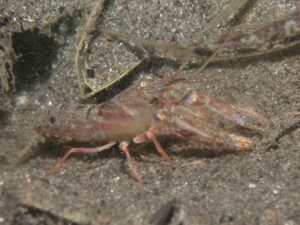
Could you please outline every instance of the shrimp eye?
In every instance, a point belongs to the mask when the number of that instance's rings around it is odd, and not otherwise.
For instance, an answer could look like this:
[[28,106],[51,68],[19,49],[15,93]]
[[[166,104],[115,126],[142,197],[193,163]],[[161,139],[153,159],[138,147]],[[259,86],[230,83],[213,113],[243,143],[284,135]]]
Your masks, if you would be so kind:
[[56,120],[56,117],[55,116],[51,116],[50,118],[50,122],[52,125],[55,124]]

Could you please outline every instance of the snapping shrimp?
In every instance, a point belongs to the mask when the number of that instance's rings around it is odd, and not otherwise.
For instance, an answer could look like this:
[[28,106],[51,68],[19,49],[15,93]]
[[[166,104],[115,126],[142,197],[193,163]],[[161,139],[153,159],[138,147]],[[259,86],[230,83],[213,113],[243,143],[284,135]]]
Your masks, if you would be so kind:
[[128,147],[131,139],[135,143],[142,143],[148,141],[152,141],[160,155],[169,163],[170,158],[157,139],[157,135],[163,134],[168,135],[174,135],[198,147],[212,149],[246,150],[251,148],[251,140],[247,137],[232,133],[225,128],[224,123],[260,132],[261,127],[267,122],[266,118],[250,109],[242,108],[196,90],[185,89],[186,80],[176,78],[166,83],[165,79],[147,80],[140,83],[139,87],[132,87],[104,103],[100,104],[78,104],[62,105],[48,110],[41,122],[36,128],[37,133],[45,139],[53,139],[63,142],[92,143],[100,143],[107,142],[104,146],[92,148],[71,148],[46,175],[51,175],[57,171],[71,154],[78,153],[90,153],[99,152],[110,148],[119,142],[119,149],[125,153],[132,176],[141,184],[143,179],[138,175],[136,164],[130,155]]

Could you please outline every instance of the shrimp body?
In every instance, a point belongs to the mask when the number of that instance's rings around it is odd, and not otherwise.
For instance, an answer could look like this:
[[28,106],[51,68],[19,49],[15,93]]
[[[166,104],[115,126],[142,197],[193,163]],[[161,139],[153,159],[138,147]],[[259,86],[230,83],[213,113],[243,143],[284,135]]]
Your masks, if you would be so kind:
[[145,102],[134,99],[126,102],[121,102],[116,98],[102,104],[79,104],[61,105],[57,107],[49,109],[42,120],[41,124],[36,127],[37,132],[48,139],[57,139],[62,142],[92,142],[97,143],[115,141],[122,141],[129,140],[148,129],[153,119],[153,110],[151,106]]
[[151,140],[166,162],[171,160],[155,136],[163,134],[176,136],[190,143],[196,147],[218,150],[247,150],[251,148],[251,140],[247,137],[232,133],[237,129],[228,129],[227,123],[232,127],[238,127],[260,132],[259,128],[267,121],[265,117],[247,108],[242,108],[196,90],[185,89],[184,82],[174,80],[168,83],[161,79],[157,79],[145,85],[132,87],[108,101],[101,104],[76,104],[62,105],[49,109],[45,114],[40,124],[36,128],[37,133],[45,139],[53,139],[60,142],[85,143],[97,145],[106,142],[103,146],[92,148],[72,148],[65,155],[47,174],[52,174],[58,170],[69,156],[74,153],[89,153],[98,152],[110,148],[118,142],[120,150],[125,153],[132,175],[142,184],[142,180],[138,174],[134,161],[130,156],[128,147],[130,139],[137,143],[142,143]]

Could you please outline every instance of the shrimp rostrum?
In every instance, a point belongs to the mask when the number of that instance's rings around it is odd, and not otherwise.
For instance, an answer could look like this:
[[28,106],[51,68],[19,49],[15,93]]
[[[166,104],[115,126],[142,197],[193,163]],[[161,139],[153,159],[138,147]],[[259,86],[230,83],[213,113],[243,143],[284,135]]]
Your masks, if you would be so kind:
[[45,139],[58,141],[62,143],[75,143],[84,145],[86,143],[105,144],[100,147],[78,147],[70,149],[60,161],[50,170],[45,174],[50,175],[56,172],[70,155],[74,153],[91,153],[103,151],[119,143],[119,148],[125,153],[131,174],[142,184],[142,181],[134,161],[130,156],[128,145],[132,139],[134,143],[142,143],[148,141],[152,141],[158,152],[167,162],[171,160],[157,139],[161,135],[173,135],[178,137],[198,148],[221,150],[250,150],[252,143],[250,138],[236,134],[236,127],[260,133],[267,119],[263,116],[250,109],[237,106],[216,98],[210,95],[184,87],[188,82],[182,79],[174,79],[166,83],[166,79],[159,79],[142,81],[137,87],[131,87],[108,101],[101,104],[76,104],[62,105],[47,110],[41,122],[36,128],[36,132]]

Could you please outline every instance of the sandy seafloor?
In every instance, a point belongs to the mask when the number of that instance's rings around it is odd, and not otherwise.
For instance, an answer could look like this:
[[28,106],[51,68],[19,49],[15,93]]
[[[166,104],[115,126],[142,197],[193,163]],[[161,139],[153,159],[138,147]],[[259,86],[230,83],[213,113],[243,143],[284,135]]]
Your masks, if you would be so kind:
[[[278,148],[267,151],[259,149],[244,153],[212,154],[198,150],[188,151],[189,144],[172,139],[162,142],[172,159],[172,163],[167,165],[156,152],[152,144],[130,147],[144,181],[142,188],[138,187],[128,171],[125,157],[117,148],[98,154],[71,157],[56,175],[48,177],[44,176],[44,171],[52,167],[69,147],[52,145],[41,151],[25,164],[15,167],[14,163],[23,148],[33,135],[32,129],[38,121],[40,110],[46,106],[79,101],[76,75],[74,65],[74,56],[79,32],[83,25],[87,14],[93,7],[96,1],[0,0],[1,33],[13,34],[13,47],[18,53],[22,53],[23,57],[15,67],[17,90],[5,97],[1,93],[0,128],[0,224],[149,224],[151,218],[159,207],[175,197],[177,201],[174,213],[168,224],[234,224],[295,225],[300,224],[300,154],[299,128],[280,139]],[[300,56],[299,45],[292,50],[254,59],[209,66],[199,74],[193,74],[193,69],[187,69],[185,74],[197,80],[194,85],[199,89],[246,107],[252,107],[274,121],[274,128],[267,130],[265,135],[272,135],[291,122],[288,115],[300,109]],[[223,0],[160,0],[131,0],[127,1],[115,0],[106,3],[99,26],[128,33],[140,37],[168,41],[172,40],[184,46],[202,39],[198,35],[208,21],[231,1]],[[96,74],[102,74],[104,79],[123,70],[138,60],[138,55],[131,51],[122,43],[97,37],[94,41],[89,61]],[[246,12],[247,23],[257,23],[295,8],[297,0],[259,0]],[[137,79],[140,75],[169,73],[177,68],[162,61],[136,71]],[[229,25],[225,23],[221,27],[225,31]],[[110,97],[123,88],[122,84],[120,90],[109,93]],[[259,137],[255,137],[254,142],[260,142]]]

